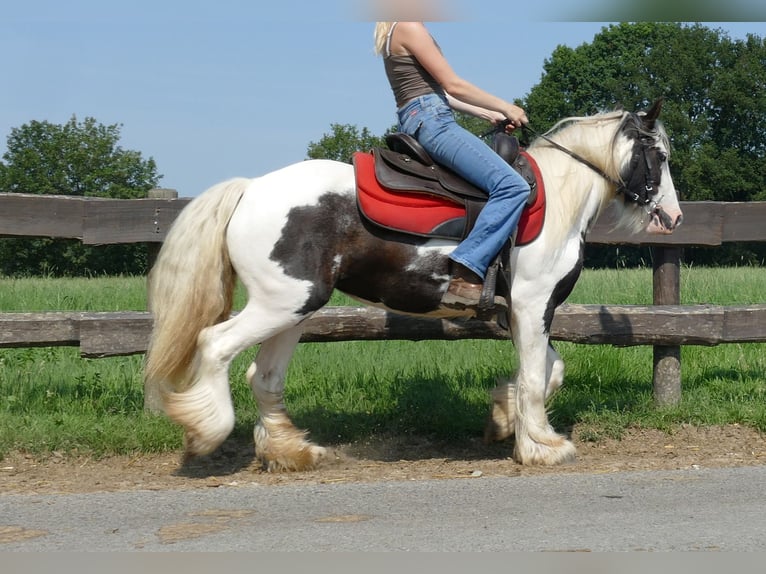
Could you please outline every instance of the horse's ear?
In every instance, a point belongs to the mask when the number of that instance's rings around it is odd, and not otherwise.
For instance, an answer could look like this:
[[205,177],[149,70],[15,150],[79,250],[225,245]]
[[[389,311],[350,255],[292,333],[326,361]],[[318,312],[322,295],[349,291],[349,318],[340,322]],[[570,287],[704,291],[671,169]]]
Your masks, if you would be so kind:
[[622,103],[618,102],[617,102],[614,107],[613,111],[617,112],[621,112],[625,109]]
[[663,103],[663,98],[658,98],[654,103],[648,112],[642,117],[642,121],[647,129],[651,131],[654,129],[656,120],[657,120],[660,114]]

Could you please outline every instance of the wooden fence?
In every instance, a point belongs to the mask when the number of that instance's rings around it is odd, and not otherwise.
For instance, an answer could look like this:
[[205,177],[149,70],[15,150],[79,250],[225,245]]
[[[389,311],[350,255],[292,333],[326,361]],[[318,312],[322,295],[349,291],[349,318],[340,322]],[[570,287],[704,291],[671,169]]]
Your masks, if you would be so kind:
[[[585,240],[591,244],[637,244],[653,246],[654,282],[653,306],[579,305],[565,304],[556,311],[552,326],[551,339],[587,344],[654,345],[654,397],[659,404],[673,404],[681,398],[680,346],[766,341],[766,304],[756,303],[742,306],[680,305],[680,267],[682,246],[718,246],[725,242],[766,242],[766,202],[733,203],[711,202],[682,202],[685,223],[671,236],[630,235],[614,228],[615,215],[610,209],[603,214]],[[157,249],[174,219],[190,199],[176,199],[170,190],[156,190],[149,199],[119,200],[0,193],[0,237],[37,236],[80,239],[85,244],[147,243]],[[59,313],[0,313],[0,347],[57,346],[79,346],[83,357],[100,357],[144,353],[152,325],[148,312],[63,312]],[[370,307],[323,308],[309,320],[301,342],[396,339],[415,340],[438,339],[495,339],[508,337],[496,324],[473,320],[424,319],[389,313]]]

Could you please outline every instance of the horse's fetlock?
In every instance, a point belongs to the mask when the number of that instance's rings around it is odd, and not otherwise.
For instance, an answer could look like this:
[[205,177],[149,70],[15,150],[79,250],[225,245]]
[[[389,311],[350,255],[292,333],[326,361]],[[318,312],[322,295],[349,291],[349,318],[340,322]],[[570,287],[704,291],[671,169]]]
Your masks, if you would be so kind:
[[523,438],[517,434],[514,452],[514,459],[521,464],[532,466],[554,466],[575,461],[576,455],[576,448],[572,442],[560,435],[552,433],[544,437],[533,438],[527,435]]
[[326,455],[326,449],[312,443],[306,439],[306,432],[295,428],[288,419],[276,421],[272,418],[260,419],[254,429],[255,455],[262,463],[264,469],[270,472],[299,471],[310,470],[316,467]]

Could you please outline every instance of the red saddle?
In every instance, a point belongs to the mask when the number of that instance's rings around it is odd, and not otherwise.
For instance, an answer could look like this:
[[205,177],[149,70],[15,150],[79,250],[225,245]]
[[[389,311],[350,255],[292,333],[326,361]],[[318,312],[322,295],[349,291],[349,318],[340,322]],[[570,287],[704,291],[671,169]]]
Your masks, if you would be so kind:
[[[422,189],[405,189],[393,188],[380,183],[376,175],[376,162],[382,162],[381,156],[376,153],[357,152],[353,156],[356,178],[357,200],[360,211],[369,222],[385,229],[425,237],[453,239],[459,241],[467,235],[469,218],[466,203],[458,196]],[[520,156],[530,169],[534,179],[532,186],[535,191],[523,213],[517,230],[516,245],[524,245],[536,239],[542,229],[545,213],[545,192],[542,176],[534,159],[522,150]]]

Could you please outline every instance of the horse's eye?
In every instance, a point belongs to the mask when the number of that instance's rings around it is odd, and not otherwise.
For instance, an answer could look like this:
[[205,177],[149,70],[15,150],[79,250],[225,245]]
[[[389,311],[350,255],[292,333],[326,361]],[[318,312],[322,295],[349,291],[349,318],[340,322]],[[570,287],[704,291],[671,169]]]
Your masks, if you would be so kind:
[[668,156],[667,152],[661,151],[659,151],[658,156],[660,162],[663,163],[667,161]]

